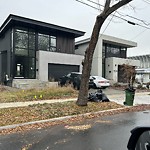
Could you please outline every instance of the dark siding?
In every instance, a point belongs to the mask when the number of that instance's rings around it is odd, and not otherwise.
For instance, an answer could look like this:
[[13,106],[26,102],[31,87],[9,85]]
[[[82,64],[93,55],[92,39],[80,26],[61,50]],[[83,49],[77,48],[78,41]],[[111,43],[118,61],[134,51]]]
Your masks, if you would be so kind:
[[0,53],[0,82],[3,83],[4,83],[5,76],[7,72],[7,51],[4,51]]
[[124,50],[121,50],[120,53],[120,58],[126,58],[127,54],[125,53],[128,51]]
[[74,38],[69,36],[64,35],[60,35],[58,36],[57,37],[57,51],[61,53],[63,53],[74,54],[75,52],[74,48],[75,50],[75,43]]
[[[0,39],[0,53],[1,51],[0,56],[0,65],[1,63],[0,68],[0,82],[3,77],[4,71],[3,69],[4,67],[6,72],[9,76],[10,78],[10,72],[11,66],[10,68],[11,61],[10,57],[11,59],[11,37],[10,39],[11,35],[10,37],[11,33],[9,29]],[[5,58],[7,60],[7,64],[8,65],[4,64],[5,59],[4,61]],[[7,56],[7,59],[5,57]],[[3,54],[5,53],[6,55]],[[4,65],[3,67],[1,66]],[[2,58],[3,56],[4,58]]]
[[79,67],[81,66],[75,65],[71,65],[57,64],[53,64],[49,63],[48,66],[48,79],[50,80],[51,79],[55,79],[56,81],[61,77],[68,74],[68,73],[73,72],[79,72]]
[[122,65],[118,65],[118,82],[125,83],[127,83],[127,80],[124,76],[123,66]]

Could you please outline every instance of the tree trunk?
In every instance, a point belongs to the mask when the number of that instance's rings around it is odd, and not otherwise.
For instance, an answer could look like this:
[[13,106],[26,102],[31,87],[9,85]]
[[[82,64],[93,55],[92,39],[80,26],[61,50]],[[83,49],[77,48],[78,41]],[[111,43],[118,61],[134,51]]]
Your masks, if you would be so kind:
[[94,52],[99,36],[100,29],[103,23],[106,18],[101,18],[103,17],[98,16],[96,20],[95,25],[93,29],[93,31],[89,45],[86,50],[85,53],[85,55],[84,60],[82,65],[83,65],[81,81],[79,93],[77,103],[76,101],[77,105],[82,106],[86,106],[88,101],[88,84],[91,70],[93,57]]
[[90,40],[89,45],[86,50],[85,53],[83,64],[82,74],[80,88],[77,101],[76,104],[80,106],[87,106],[88,98],[88,86],[90,74],[92,65],[92,61],[95,48],[99,37],[99,33],[102,26],[107,17],[113,12],[124,5],[125,5],[131,1],[133,0],[119,0],[119,2],[115,4],[111,7],[110,8],[111,0],[106,0],[105,3],[104,9],[102,13],[101,14],[97,16],[95,24],[93,30],[92,35]]

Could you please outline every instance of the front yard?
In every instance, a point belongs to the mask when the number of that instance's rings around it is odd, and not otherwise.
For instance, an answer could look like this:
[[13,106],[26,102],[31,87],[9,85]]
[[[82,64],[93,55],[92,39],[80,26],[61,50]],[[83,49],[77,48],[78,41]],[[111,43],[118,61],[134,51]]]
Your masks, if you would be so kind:
[[60,88],[62,87],[52,88],[37,89],[23,90],[15,89],[15,91],[12,87],[12,91],[10,87],[9,89],[11,90],[6,89],[8,88],[6,87],[0,86],[0,103],[13,102],[18,102],[33,101],[38,100],[55,99],[65,99],[70,98],[77,97],[78,91],[77,91],[70,87],[66,87]]

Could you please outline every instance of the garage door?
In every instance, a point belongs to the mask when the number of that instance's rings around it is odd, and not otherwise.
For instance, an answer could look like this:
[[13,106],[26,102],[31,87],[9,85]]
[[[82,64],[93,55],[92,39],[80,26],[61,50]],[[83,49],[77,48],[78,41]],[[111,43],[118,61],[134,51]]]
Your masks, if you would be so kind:
[[59,81],[57,80],[64,75],[65,75],[71,72],[79,72],[79,67],[81,66],[77,65],[72,65],[58,64],[53,64],[49,63],[48,66],[48,78],[50,82],[52,80],[50,79],[55,79],[55,81]]

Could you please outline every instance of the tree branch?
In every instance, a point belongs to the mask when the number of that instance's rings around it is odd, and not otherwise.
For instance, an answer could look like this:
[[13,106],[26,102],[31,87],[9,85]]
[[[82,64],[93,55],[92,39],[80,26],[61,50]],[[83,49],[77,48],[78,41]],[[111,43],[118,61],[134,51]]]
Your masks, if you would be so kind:
[[107,11],[109,9],[111,0],[106,0],[104,8],[104,11]]
[[119,2],[115,4],[111,7],[110,8],[107,13],[109,13],[106,15],[108,15],[115,11],[121,7],[127,4],[132,1],[134,0],[123,0],[119,1]]

